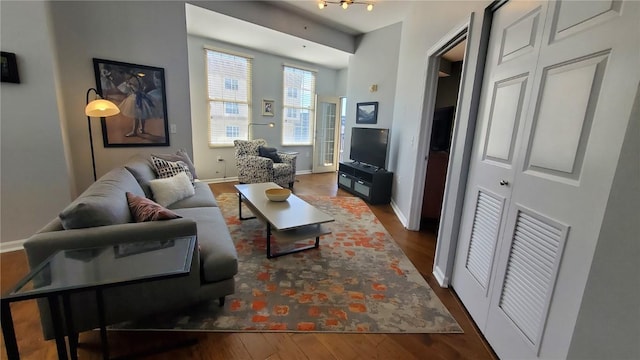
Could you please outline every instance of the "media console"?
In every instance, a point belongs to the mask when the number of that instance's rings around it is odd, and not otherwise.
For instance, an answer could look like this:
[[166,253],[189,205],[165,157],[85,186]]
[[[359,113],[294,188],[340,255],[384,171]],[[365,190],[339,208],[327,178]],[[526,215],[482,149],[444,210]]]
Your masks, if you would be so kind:
[[347,191],[362,198],[370,204],[386,204],[390,202],[392,185],[393,173],[385,170],[355,162],[339,163],[338,182],[338,186]]

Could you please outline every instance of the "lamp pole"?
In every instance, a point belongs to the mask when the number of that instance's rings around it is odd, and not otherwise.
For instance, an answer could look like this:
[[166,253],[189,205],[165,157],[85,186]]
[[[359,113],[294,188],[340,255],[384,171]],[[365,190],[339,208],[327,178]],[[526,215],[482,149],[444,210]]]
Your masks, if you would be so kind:
[[[93,176],[94,181],[97,180],[95,158],[93,142],[91,122],[91,117],[106,117],[115,115],[120,112],[119,108],[111,101],[103,99],[98,91],[94,88],[89,88],[86,93],[86,102],[85,113],[87,117],[91,153]],[[89,96],[91,91],[96,92],[96,99],[89,101]]]

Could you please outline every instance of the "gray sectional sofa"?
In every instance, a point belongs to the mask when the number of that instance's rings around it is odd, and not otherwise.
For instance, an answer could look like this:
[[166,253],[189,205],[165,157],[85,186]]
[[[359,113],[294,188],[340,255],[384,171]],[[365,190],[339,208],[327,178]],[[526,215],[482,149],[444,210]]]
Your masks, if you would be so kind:
[[[237,253],[222,214],[208,185],[197,180],[194,184],[196,194],[166,206],[183,218],[162,221],[134,222],[130,213],[125,193],[129,192],[139,196],[153,197],[148,183],[157,177],[149,159],[138,155],[120,167],[115,168],[96,181],[53,220],[25,242],[24,246],[30,267],[34,268],[58,250],[85,248],[133,242],[155,241],[196,234],[198,251],[194,252],[190,275],[183,277],[111,288],[104,290],[107,324],[112,324],[194,304],[218,299],[223,306],[225,296],[233,293],[235,288],[234,277],[238,269]],[[71,303],[75,330],[81,332],[99,327],[94,292],[75,293],[71,298]],[[48,340],[54,337],[47,301],[40,301],[39,305],[44,336]]]

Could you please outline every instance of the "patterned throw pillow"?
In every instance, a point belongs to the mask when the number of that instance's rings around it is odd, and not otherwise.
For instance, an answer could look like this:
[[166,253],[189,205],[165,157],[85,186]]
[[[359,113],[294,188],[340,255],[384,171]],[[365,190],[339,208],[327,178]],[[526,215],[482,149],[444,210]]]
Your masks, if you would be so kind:
[[174,154],[150,154],[153,156],[169,161],[173,162],[182,161],[188,166],[191,173],[194,179],[198,178],[197,177],[195,166],[190,158],[188,154],[185,149],[180,149]]
[[190,171],[188,165],[181,161],[174,162],[165,160],[158,157],[152,155],[151,157],[152,163],[157,174],[160,179],[169,178],[174,176],[182,172],[186,173],[191,183],[193,184],[194,180],[193,176]]
[[126,192],[126,196],[129,208],[135,222],[143,222],[181,218],[182,217],[170,210],[165,208],[149,199]]

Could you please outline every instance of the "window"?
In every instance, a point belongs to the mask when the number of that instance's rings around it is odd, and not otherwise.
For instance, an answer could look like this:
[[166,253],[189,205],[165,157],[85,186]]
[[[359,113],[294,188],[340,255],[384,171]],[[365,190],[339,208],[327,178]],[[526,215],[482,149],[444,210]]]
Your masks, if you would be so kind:
[[237,126],[227,126],[226,129],[226,136],[229,138],[238,138],[240,135],[240,128]]
[[312,145],[313,140],[312,135],[313,122],[315,118],[315,89],[316,73],[308,70],[293,67],[284,65],[284,73],[283,88],[284,105],[283,114],[283,145]]
[[225,90],[238,90],[239,87],[237,79],[233,79],[225,78]]
[[225,110],[225,114],[230,115],[239,114],[239,107],[237,103],[227,102],[224,103]]
[[252,58],[248,56],[210,49],[205,49],[208,92],[209,124],[209,146],[228,146],[233,145],[233,141],[237,139],[248,140],[248,127],[251,117],[251,92]]

